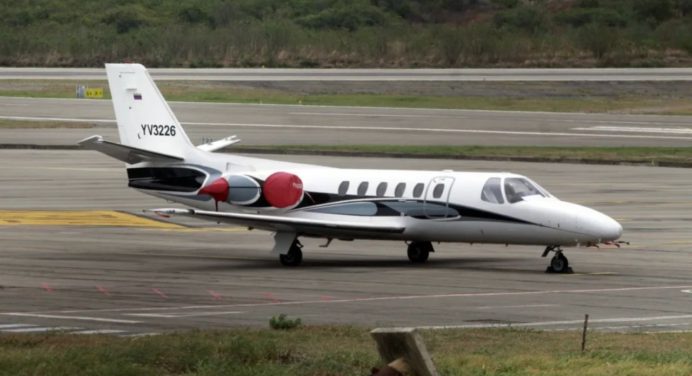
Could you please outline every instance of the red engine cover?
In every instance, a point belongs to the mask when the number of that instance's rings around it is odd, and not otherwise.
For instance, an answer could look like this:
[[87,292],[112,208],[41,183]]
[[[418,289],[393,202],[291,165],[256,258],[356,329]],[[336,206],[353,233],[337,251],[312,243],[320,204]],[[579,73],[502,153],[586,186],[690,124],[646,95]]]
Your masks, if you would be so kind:
[[222,178],[218,178],[218,179],[199,190],[198,194],[205,194],[211,196],[217,203],[225,201],[228,199],[229,191],[229,185],[226,179]]
[[267,177],[262,188],[264,197],[271,206],[278,208],[285,208],[297,205],[303,196],[303,184],[300,178],[296,175],[285,172],[277,172]]

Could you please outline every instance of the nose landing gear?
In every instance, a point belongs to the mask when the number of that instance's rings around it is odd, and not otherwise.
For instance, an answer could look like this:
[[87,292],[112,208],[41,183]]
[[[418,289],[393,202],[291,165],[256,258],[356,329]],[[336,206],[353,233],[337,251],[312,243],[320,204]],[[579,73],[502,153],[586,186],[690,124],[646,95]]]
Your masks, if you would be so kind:
[[563,253],[562,249],[558,246],[547,246],[541,257],[545,257],[551,252],[555,252],[555,254],[551,260],[549,265],[546,270],[546,273],[573,273],[572,269],[569,265],[569,261]]

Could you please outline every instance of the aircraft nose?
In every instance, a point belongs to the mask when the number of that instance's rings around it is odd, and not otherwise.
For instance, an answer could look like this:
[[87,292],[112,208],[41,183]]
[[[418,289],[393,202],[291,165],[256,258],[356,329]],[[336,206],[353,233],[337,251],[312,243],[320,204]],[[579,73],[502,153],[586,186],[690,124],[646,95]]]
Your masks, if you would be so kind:
[[602,240],[607,241],[612,241],[616,240],[620,238],[623,232],[623,228],[621,224],[607,215],[603,215],[605,218],[602,219],[601,229],[601,236]]
[[614,241],[620,238],[623,232],[623,228],[619,222],[604,214],[591,209],[583,212],[578,221],[588,233],[597,238],[600,242],[609,241]]

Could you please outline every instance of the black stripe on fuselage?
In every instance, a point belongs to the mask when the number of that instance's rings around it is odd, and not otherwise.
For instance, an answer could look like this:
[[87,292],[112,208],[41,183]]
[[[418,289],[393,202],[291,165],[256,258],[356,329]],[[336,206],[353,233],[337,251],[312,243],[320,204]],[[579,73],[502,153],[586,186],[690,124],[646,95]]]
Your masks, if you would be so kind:
[[[399,216],[403,215],[418,219],[428,220],[443,219],[465,221],[472,220],[499,221],[535,225],[539,224],[502,214],[461,205],[436,201],[430,201],[390,198],[369,198],[353,196],[346,196],[328,195],[337,200],[316,204],[305,204],[305,200],[294,210],[358,216]],[[359,214],[352,214],[348,209],[342,213],[331,211],[327,209],[359,203],[371,203],[376,205],[376,211]],[[396,207],[403,203],[409,206],[406,210],[397,210]],[[452,209],[447,213],[454,215],[442,215],[444,208]]]

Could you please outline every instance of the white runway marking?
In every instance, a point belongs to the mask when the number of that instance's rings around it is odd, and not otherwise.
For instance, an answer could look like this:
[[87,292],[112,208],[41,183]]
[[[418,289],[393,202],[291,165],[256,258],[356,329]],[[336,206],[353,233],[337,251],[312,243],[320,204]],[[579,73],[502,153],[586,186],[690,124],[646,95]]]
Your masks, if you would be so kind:
[[682,293],[692,294],[692,289],[687,289],[685,290],[681,290]]
[[496,309],[503,309],[524,308],[538,308],[549,307],[560,306],[557,304],[529,304],[525,305],[515,305],[493,306],[485,306],[475,307],[475,309],[483,310]]
[[132,334],[120,335],[120,337],[136,338],[140,337],[144,337],[160,335],[162,333],[156,332],[146,332],[144,333],[136,333]]
[[122,333],[126,332],[123,330],[105,329],[101,329],[99,330],[85,330],[72,332],[71,334],[94,335],[92,334],[113,334]]
[[[469,129],[434,128],[397,127],[359,126],[346,126],[324,125],[278,124],[240,123],[220,123],[198,122],[183,122],[182,125],[197,125],[231,127],[265,128],[282,129],[307,129],[340,130],[376,131],[399,132],[434,133],[467,134],[485,134],[519,136],[568,137],[601,138],[641,139],[678,140],[692,140],[692,137],[659,136],[623,134],[591,133],[549,132],[521,131],[497,130]],[[114,120],[102,119],[88,119],[44,117],[0,116],[0,119],[21,120],[41,120],[87,122],[93,122],[114,123]],[[597,129],[583,128],[589,130],[598,131]],[[572,128],[576,130],[581,128]]]
[[586,127],[572,128],[572,130],[583,131],[612,132],[641,133],[668,134],[679,134],[692,135],[692,128],[671,128],[649,127],[631,127],[609,126],[594,126],[592,127]]
[[233,123],[186,122],[182,124],[193,125],[220,126],[229,127],[269,128],[280,129],[310,129],[333,130],[385,131],[394,132],[440,133],[461,134],[488,134],[501,135],[524,136],[565,137],[609,138],[638,139],[659,139],[682,140],[692,140],[692,137],[655,136],[647,135],[613,134],[589,133],[551,132],[519,131],[495,130],[469,129],[433,128],[393,127],[363,126],[309,125],[287,124]]
[[[289,115],[297,115],[320,116],[342,116],[365,117],[391,117],[414,118],[423,118],[440,117],[435,115],[407,114],[391,114],[369,113],[348,113],[326,112],[290,112]],[[451,116],[443,116],[446,117],[453,117]]]
[[224,315],[241,314],[246,312],[240,311],[226,311],[222,312],[210,312],[188,313],[184,314],[146,313],[138,313],[124,314],[130,316],[142,317],[165,318],[182,318],[210,316]]
[[71,122],[80,122],[91,123],[95,122],[102,123],[115,123],[115,119],[95,119],[73,118],[51,117],[41,117],[19,116],[0,116],[0,119],[10,120],[31,121],[48,121]]
[[[346,117],[350,116],[355,117],[389,117],[412,118],[434,118],[474,120],[467,115],[474,112],[491,113],[499,115],[533,114],[548,115],[556,115],[552,118],[545,118],[541,120],[562,123],[589,124],[612,124],[641,125],[650,126],[658,123],[651,121],[623,120],[608,120],[590,119],[581,117],[565,118],[559,115],[582,115],[578,113],[518,111],[492,110],[470,110],[452,109],[459,113],[441,114],[386,114],[374,112],[370,113],[365,112],[361,113],[337,112],[289,112],[289,115],[325,116]],[[416,110],[427,110],[419,108],[389,108],[389,109],[405,111]],[[673,122],[667,119],[664,124],[672,124],[689,125],[689,122]],[[591,130],[591,128],[571,128],[574,130]],[[373,107],[372,110],[379,110],[384,109],[381,107]]]
[[77,330],[82,328],[76,327],[30,327],[32,328],[9,329],[5,330],[1,330],[2,332],[11,333],[36,333],[43,332],[58,331],[62,331]]
[[47,318],[54,319],[77,320],[93,321],[102,322],[116,323],[131,324],[135,324],[140,323],[139,321],[116,319],[102,318],[96,317],[74,316],[53,315],[49,314],[30,313],[14,312],[9,312],[7,313],[0,313],[2,315],[13,316],[26,317]]
[[37,325],[27,324],[2,324],[4,325],[0,325],[0,330],[5,329],[10,329],[26,327],[34,327]]

